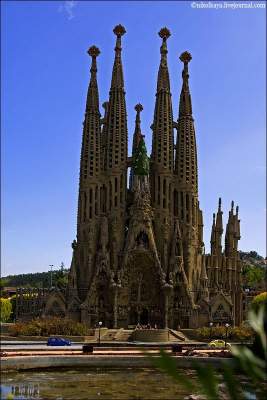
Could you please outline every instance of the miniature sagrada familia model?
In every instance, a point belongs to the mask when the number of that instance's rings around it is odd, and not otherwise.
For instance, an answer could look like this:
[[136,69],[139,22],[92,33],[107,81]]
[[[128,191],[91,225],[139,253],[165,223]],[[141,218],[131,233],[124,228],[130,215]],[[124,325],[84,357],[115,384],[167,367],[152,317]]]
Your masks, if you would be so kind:
[[64,315],[87,324],[92,327],[102,320],[104,326],[111,328],[126,327],[140,323],[165,328],[182,328],[203,326],[211,321],[220,323],[229,322],[238,326],[242,320],[242,290],[241,279],[242,265],[238,250],[238,242],[240,238],[240,223],[237,207],[232,203],[226,228],[224,250],[222,245],[223,224],[220,198],[217,213],[213,215],[210,254],[205,254],[203,239],[203,218],[198,199],[198,175],[196,139],[189,86],[189,64],[192,58],[189,52],[183,52],[180,57],[183,67],[178,120],[174,122],[167,58],[167,40],[171,33],[166,27],[160,30],[161,45],[154,114],[152,125],[152,154],[148,157],[140,119],[143,108],[140,103],[135,106],[136,115],[131,157],[128,156],[127,114],[122,61],[122,37],[126,32],[124,26],[118,25],[112,30],[116,36],[115,55],[108,101],[103,104],[104,114],[101,118],[97,78],[97,57],[101,52],[94,45],[87,51],[92,59],[83,130],[80,170],[77,229],[77,239],[72,242],[73,254],[67,290],[64,296],[57,292],[51,295],[46,307],[47,315],[59,307]]

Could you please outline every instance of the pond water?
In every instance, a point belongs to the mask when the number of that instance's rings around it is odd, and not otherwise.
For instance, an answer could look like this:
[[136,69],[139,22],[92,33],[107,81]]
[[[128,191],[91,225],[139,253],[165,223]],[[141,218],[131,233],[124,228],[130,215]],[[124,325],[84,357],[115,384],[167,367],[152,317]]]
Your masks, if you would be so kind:
[[[137,399],[142,400],[159,399],[178,400],[182,399],[189,394],[182,385],[176,383],[169,377],[153,369],[140,369],[108,370],[98,369],[90,370],[86,369],[74,370],[61,370],[33,371],[10,373],[2,373],[1,390],[1,400],[16,400],[41,399],[45,400],[50,399],[57,400],[114,399]],[[195,379],[194,373],[187,369],[185,373],[193,379]]]

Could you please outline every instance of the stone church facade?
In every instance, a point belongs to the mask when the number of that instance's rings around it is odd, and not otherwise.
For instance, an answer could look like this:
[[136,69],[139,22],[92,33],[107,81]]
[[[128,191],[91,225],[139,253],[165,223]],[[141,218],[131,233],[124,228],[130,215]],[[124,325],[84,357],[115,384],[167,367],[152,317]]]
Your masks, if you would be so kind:
[[138,323],[155,325],[162,328],[192,328],[205,325],[210,322],[240,324],[242,320],[242,284],[241,279],[242,265],[238,250],[238,242],[240,238],[240,222],[237,207],[232,203],[226,228],[223,247],[223,224],[220,198],[217,212],[213,217],[210,254],[205,254],[203,239],[203,216],[199,204],[198,187],[197,147],[189,83],[189,64],[192,56],[186,51],[179,56],[183,66],[178,120],[174,120],[167,57],[167,41],[171,33],[165,27],[158,32],[161,39],[160,55],[152,133],[152,153],[148,158],[140,118],[143,108],[140,103],[135,106],[136,114],[131,156],[128,155],[127,115],[122,60],[122,37],[126,32],[124,26],[118,25],[113,30],[116,37],[115,55],[108,101],[103,104],[104,112],[101,117],[97,79],[97,57],[101,52],[93,45],[88,51],[91,58],[90,80],[87,97],[81,151],[77,227],[77,238],[72,242],[73,254],[67,290],[64,295],[56,291],[49,296],[44,314],[53,314],[55,310],[60,310],[60,314],[85,323],[92,327],[100,321],[108,328],[127,327]]

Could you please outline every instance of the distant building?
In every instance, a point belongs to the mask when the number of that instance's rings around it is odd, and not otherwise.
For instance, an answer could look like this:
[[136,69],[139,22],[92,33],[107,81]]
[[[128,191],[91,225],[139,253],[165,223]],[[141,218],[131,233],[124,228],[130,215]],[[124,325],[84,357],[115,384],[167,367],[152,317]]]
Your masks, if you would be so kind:
[[[238,250],[238,242],[240,238],[240,220],[232,202],[225,234],[225,245],[223,249],[223,229],[221,203],[220,199],[217,213],[213,217],[210,254],[205,254],[203,239],[203,218],[198,196],[198,180],[197,149],[189,83],[189,63],[192,57],[187,51],[181,54],[180,59],[183,64],[178,120],[174,122],[167,58],[167,41],[171,32],[166,28],[161,29],[158,36],[162,39],[152,131],[152,156],[147,156],[145,141],[141,129],[140,115],[143,109],[141,104],[135,105],[136,115],[131,157],[128,157],[127,115],[122,62],[122,37],[125,33],[125,28],[119,24],[113,29],[116,36],[115,56],[108,102],[103,103],[104,115],[100,115],[96,57],[101,53],[97,47],[92,46],[88,52],[92,59],[84,122],[81,155],[77,227],[77,237],[72,244],[73,254],[67,291],[64,295],[56,291],[51,294],[46,304],[45,315],[59,313],[94,326],[101,320],[105,326],[116,328],[141,323],[173,328],[202,326],[210,322],[239,324],[242,320],[242,294],[241,275],[242,265]],[[146,60],[136,59],[136,64],[140,66]],[[128,169],[131,175],[127,186]]]

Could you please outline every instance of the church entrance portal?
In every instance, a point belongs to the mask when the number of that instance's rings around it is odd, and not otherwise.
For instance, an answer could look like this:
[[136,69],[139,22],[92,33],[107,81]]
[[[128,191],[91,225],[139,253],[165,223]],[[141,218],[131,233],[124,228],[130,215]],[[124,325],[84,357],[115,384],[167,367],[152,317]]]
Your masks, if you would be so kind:
[[143,325],[147,325],[149,322],[149,314],[147,309],[145,308],[143,309],[142,310],[142,311],[140,315],[140,324]]
[[161,301],[160,280],[157,270],[154,263],[154,260],[150,253],[142,247],[142,249],[138,248],[132,254],[129,260],[128,279],[128,294],[127,298],[129,314],[128,315],[128,325],[134,325],[141,324],[142,326],[150,324],[150,325],[159,327],[163,325],[163,312],[162,312],[164,305]]

